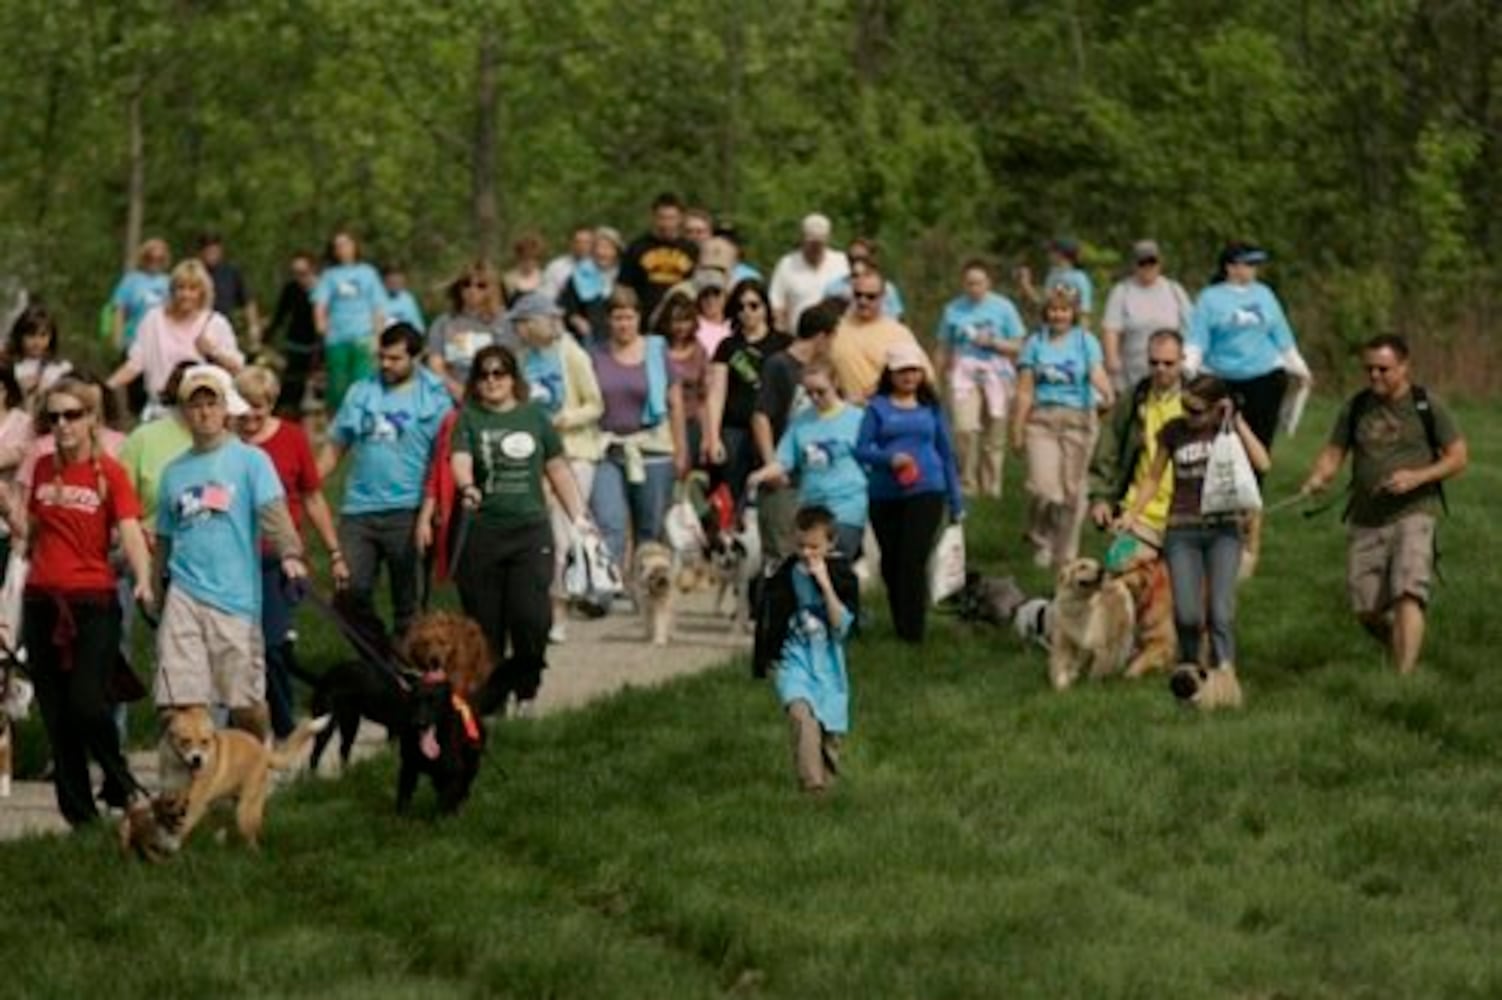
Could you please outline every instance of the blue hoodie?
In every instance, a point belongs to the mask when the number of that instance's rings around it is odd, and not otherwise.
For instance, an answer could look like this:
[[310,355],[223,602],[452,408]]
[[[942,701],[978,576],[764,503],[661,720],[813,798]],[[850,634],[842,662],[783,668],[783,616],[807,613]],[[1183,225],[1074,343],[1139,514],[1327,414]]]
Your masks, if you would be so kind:
[[[875,395],[868,401],[856,445],[856,458],[867,466],[870,496],[873,501],[887,501],[937,492],[947,495],[951,514],[963,514],[964,504],[947,426],[940,407],[922,405],[912,408],[896,407],[886,395]],[[900,451],[916,459],[920,475],[912,485],[904,486],[897,482],[891,466],[891,458]]]
[[1258,281],[1244,286],[1222,282],[1204,288],[1195,304],[1186,346],[1202,352],[1204,369],[1224,379],[1243,380],[1260,377],[1283,367],[1282,354],[1295,346],[1294,336],[1281,306],[1273,292]]

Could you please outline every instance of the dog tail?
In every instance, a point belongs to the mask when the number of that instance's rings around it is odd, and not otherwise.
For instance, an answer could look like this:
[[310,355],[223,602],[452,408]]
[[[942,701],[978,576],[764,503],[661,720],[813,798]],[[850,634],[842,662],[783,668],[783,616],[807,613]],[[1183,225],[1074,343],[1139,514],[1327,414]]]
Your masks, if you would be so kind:
[[326,729],[331,722],[332,715],[326,714],[301,723],[288,738],[281,748],[271,753],[268,758],[271,768],[282,770],[289,769],[298,764],[302,753],[308,746],[316,735]]

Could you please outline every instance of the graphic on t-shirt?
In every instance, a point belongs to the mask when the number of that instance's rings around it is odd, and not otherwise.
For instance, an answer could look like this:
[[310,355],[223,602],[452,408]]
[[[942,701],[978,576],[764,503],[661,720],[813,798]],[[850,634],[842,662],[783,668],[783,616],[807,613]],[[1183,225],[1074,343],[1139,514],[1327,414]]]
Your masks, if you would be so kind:
[[36,489],[36,502],[42,506],[57,507],[92,514],[98,510],[101,504],[101,498],[95,487],[74,485],[50,481],[38,485]]
[[760,354],[745,349],[733,351],[727,366],[742,383],[753,389],[759,388],[761,382],[760,375]]
[[828,468],[835,460],[842,445],[840,441],[831,439],[807,442],[803,447],[802,462],[803,467],[810,470],[823,470]]
[[528,386],[530,399],[552,412],[560,408],[564,398],[563,376],[561,372],[550,372],[539,375],[534,374],[529,381]]
[[181,492],[174,503],[179,522],[184,527],[206,520],[216,514],[228,513],[232,506],[234,497],[234,486],[213,481],[206,483],[196,484]]
[[391,443],[399,440],[413,420],[413,414],[406,410],[367,412],[362,416],[360,437],[367,442]]
[[1040,363],[1035,370],[1035,377],[1040,382],[1052,384],[1072,384],[1083,379],[1084,375],[1083,367],[1077,359],[1070,358],[1060,361]]
[[999,334],[995,325],[989,320],[982,320],[964,324],[959,327],[959,344],[982,344],[999,338]]
[[1357,430],[1357,442],[1365,449],[1379,449],[1399,444],[1403,435],[1403,423],[1396,413],[1373,410],[1363,417]]
[[1211,439],[1185,442],[1173,451],[1173,462],[1177,476],[1182,479],[1203,479],[1213,445]]
[[693,269],[693,260],[683,250],[672,246],[658,246],[650,249],[641,255],[640,266],[652,285],[669,286],[683,280]]
[[538,448],[538,442],[534,435],[526,431],[486,429],[480,432],[480,452],[485,468],[485,493],[527,493],[530,489],[530,463]]
[[1261,326],[1266,322],[1263,312],[1263,306],[1259,303],[1252,303],[1236,307],[1231,313],[1229,319],[1230,325],[1236,327],[1250,327]]
[[335,290],[335,294],[341,298],[354,298],[359,296],[359,288],[355,282],[348,280],[341,280],[336,283]]

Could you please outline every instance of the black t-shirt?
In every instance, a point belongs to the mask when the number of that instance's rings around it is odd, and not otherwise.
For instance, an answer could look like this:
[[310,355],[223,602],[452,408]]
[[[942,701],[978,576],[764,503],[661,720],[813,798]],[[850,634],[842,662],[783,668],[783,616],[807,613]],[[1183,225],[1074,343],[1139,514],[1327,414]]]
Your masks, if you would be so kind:
[[725,364],[728,369],[727,391],[722,426],[743,429],[748,429],[762,383],[762,366],[767,358],[786,349],[793,341],[787,334],[770,332],[754,343],[747,341],[743,335],[736,333],[720,342],[713,358],[713,364]]
[[239,269],[230,263],[223,262],[208,269],[214,289],[214,308],[229,318],[234,310],[244,308],[250,299],[250,292]]
[[796,406],[807,402],[806,395],[802,392],[801,379],[805,364],[789,351],[783,350],[766,358],[762,367],[762,382],[753,411],[766,415],[771,425],[774,442],[780,440]]
[[661,240],[649,232],[636,240],[628,247],[622,260],[618,280],[635,291],[640,300],[641,321],[645,329],[655,308],[667,290],[691,277],[697,261],[698,246],[687,239]]
[[285,328],[286,346],[306,350],[319,341],[315,324],[314,308],[309,291],[295,280],[289,280],[283,286],[272,318],[267,330],[268,342],[275,337]]

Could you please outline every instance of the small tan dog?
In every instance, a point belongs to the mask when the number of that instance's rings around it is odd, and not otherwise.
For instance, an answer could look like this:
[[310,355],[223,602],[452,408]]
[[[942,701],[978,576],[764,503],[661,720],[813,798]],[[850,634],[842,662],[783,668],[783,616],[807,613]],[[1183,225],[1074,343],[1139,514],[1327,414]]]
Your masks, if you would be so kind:
[[647,639],[655,645],[667,645],[672,631],[675,582],[672,552],[665,544],[647,541],[637,548],[635,560],[636,568],[634,579],[637,599],[647,626]]
[[1101,677],[1122,671],[1131,654],[1135,635],[1134,601],[1128,587],[1119,580],[1109,579],[1100,562],[1090,558],[1078,558],[1064,565],[1058,572],[1050,639],[1049,676],[1055,690],[1065,690],[1081,677]]
[[327,715],[300,724],[280,751],[273,751],[250,734],[236,729],[217,730],[206,706],[184,706],[171,711],[164,739],[168,747],[192,775],[186,790],[186,808],[177,837],[183,844],[214,802],[231,797],[237,798],[237,829],[250,847],[257,848],[263,825],[265,803],[270,787],[270,770],[289,769],[312,740],[331,720]]
[[1242,708],[1243,696],[1234,665],[1226,662],[1214,669],[1207,669],[1199,664],[1188,663],[1179,666],[1170,678],[1170,688],[1179,700],[1203,711],[1211,711],[1223,708]]
[[152,798],[138,798],[131,802],[119,822],[118,831],[121,851],[128,857],[133,854],[142,860],[159,864],[180,848],[182,823],[186,813],[187,803],[186,796],[180,792],[164,792]]

